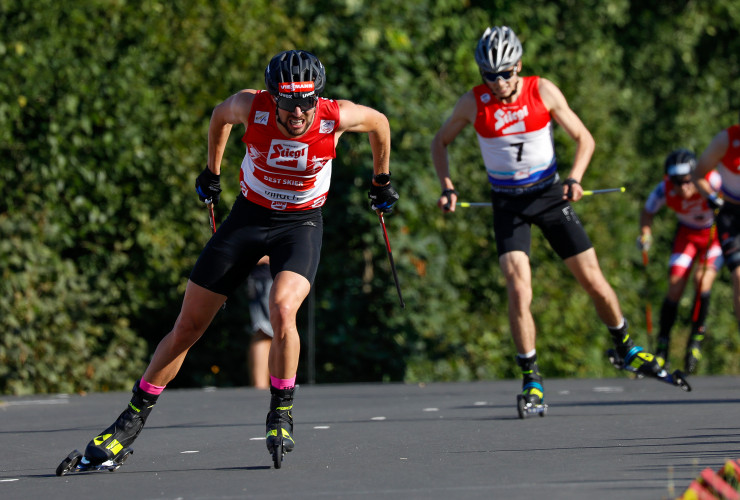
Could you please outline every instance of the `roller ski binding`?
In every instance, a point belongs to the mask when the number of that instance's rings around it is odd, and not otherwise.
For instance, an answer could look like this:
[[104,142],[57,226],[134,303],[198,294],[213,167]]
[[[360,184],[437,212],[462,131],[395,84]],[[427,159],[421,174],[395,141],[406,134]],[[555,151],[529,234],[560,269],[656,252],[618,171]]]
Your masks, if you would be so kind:
[[286,453],[292,451],[295,444],[292,436],[293,430],[293,421],[292,417],[293,397],[295,388],[285,389],[277,389],[271,386],[271,395],[270,410],[267,415],[266,422],[266,446],[271,455],[275,469],[281,468],[283,459]]
[[522,393],[517,395],[517,409],[520,420],[536,414],[543,418],[547,413],[548,405],[544,403],[544,389],[542,383],[542,377],[539,372],[536,362],[536,354],[530,358],[524,358],[517,356],[517,362],[522,369],[523,379],[523,386]]
[[56,476],[63,476],[70,473],[96,471],[108,471],[112,472],[118,469],[133,452],[132,448],[125,448],[111,460],[107,460],[98,464],[93,464],[81,453],[76,449],[62,461],[56,470]]
[[57,476],[75,472],[100,471],[116,471],[133,452],[130,446],[140,433],[146,420],[157,400],[158,396],[147,393],[140,389],[137,382],[133,389],[133,396],[127,408],[123,411],[112,425],[89,442],[83,454],[76,450],[71,453],[61,462],[56,471]]
[[626,358],[621,357],[615,349],[609,349],[606,354],[613,366],[620,370],[624,370],[633,373],[639,378],[646,376],[652,377],[669,384],[680,387],[684,391],[689,392],[692,390],[683,372],[675,369],[672,373],[659,366],[652,354],[643,351],[642,347],[632,347]]

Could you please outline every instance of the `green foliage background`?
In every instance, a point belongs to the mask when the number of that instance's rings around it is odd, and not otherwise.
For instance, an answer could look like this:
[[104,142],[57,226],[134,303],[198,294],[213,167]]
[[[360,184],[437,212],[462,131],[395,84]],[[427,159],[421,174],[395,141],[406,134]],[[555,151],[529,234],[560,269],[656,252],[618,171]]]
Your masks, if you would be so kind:
[[[657,312],[662,297],[674,217],[665,211],[657,221],[652,263],[646,272],[634,247],[639,212],[648,192],[661,179],[663,157],[677,146],[701,151],[718,131],[737,121],[740,41],[736,35],[740,14],[737,1],[689,2],[607,0],[457,1],[388,0],[252,1],[0,0],[0,162],[0,392],[15,393],[125,389],[142,373],[150,353],[175,320],[188,274],[209,235],[207,216],[191,187],[206,158],[208,121],[213,106],[241,88],[262,88],[264,67],[275,52],[299,47],[317,53],[328,69],[327,97],[350,99],[376,108],[388,115],[393,133],[392,172],[401,200],[395,213],[386,219],[407,307],[399,309],[377,219],[365,199],[372,162],[367,137],[349,134],[341,138],[325,220],[324,250],[316,286],[316,382],[470,380],[516,376],[507,321],[505,287],[497,266],[490,211],[469,209],[444,217],[435,206],[439,188],[429,155],[430,140],[460,95],[479,82],[472,51],[486,25],[511,25],[524,43],[523,74],[539,74],[556,82],[594,135],[598,147],[583,184],[591,188],[627,186],[626,194],[587,198],[576,205],[638,341],[647,345],[643,311],[648,300]],[[610,342],[587,297],[536,231],[532,259],[540,367],[546,376],[597,377],[615,374],[602,355]],[[173,386],[246,384],[247,315],[243,293],[235,295],[191,353]],[[715,286],[705,360],[699,373],[740,373],[740,344],[726,269]],[[473,130],[466,130],[450,148],[454,181],[465,200],[487,200],[487,185]],[[224,161],[224,195],[216,216],[222,221],[238,193],[237,178],[243,151],[236,128]],[[692,298],[688,290],[681,304],[684,316],[674,330],[674,362],[680,365]],[[556,146],[562,171],[568,171],[574,143],[556,128]],[[298,382],[307,378],[305,348]],[[300,328],[306,332],[307,314],[302,312]]]

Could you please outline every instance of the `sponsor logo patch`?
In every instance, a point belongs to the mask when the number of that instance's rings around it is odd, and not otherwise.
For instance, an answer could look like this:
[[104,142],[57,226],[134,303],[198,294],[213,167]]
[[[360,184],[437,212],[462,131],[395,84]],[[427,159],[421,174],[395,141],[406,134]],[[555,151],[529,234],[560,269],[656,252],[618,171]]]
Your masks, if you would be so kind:
[[268,123],[270,113],[265,111],[256,111],[254,121],[256,124],[265,125]]
[[327,134],[332,132],[334,130],[335,126],[335,121],[333,120],[321,120],[320,123],[319,133]]
[[287,82],[279,83],[279,93],[306,93],[313,92],[315,89],[313,80],[306,82]]
[[307,162],[308,144],[301,142],[277,139],[272,140],[267,157],[267,165],[271,167],[296,171],[306,171]]

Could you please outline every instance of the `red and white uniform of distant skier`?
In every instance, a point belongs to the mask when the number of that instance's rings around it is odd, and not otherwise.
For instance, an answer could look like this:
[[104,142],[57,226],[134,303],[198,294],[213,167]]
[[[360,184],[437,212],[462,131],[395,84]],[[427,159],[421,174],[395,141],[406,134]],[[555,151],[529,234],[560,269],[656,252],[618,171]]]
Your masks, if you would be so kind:
[[[604,277],[591,243],[571,205],[584,195],[580,184],[594,150],[594,141],[589,131],[569,106],[563,94],[555,84],[545,78],[521,76],[521,43],[510,27],[502,26],[487,29],[479,41],[475,54],[483,82],[460,97],[451,114],[434,137],[431,147],[432,159],[443,191],[437,203],[444,213],[455,212],[458,199],[450,173],[447,148],[466,126],[474,125],[491,189],[495,236],[500,266],[507,283],[509,321],[523,376],[523,395],[531,405],[541,405],[544,396],[541,376],[537,370],[535,344],[536,338],[535,323],[531,312],[532,292],[530,260],[531,224],[539,226],[552,247],[590,296],[599,317],[611,332],[620,355],[646,373],[657,374],[660,369],[651,354],[634,348],[616,295]],[[558,174],[552,135],[553,118],[576,143],[575,156],[566,180],[561,182]]]
[[[733,287],[733,305],[736,318],[740,327],[740,125],[736,124],[718,132],[699,158],[693,179],[697,187],[713,208],[718,209],[717,220],[717,229],[725,263],[731,272]],[[721,197],[717,196],[712,190],[704,176],[715,167],[718,171],[722,180]]]
[[[670,333],[677,317],[678,303],[684,291],[692,269],[696,267],[694,275],[696,291],[692,314],[692,327],[684,360],[684,367],[687,373],[694,372],[701,357],[701,344],[705,337],[705,323],[708,312],[712,284],[723,263],[719,241],[714,223],[714,212],[693,184],[691,175],[696,166],[695,153],[685,149],[677,149],[669,154],[664,163],[664,178],[650,193],[640,217],[640,234],[637,240],[638,249],[646,252],[650,249],[652,241],[652,226],[655,214],[665,205],[676,214],[678,222],[672,245],[672,251],[669,262],[669,285],[661,307],[660,322],[656,355],[661,366],[667,364],[670,344]],[[704,176],[713,193],[719,192],[721,185],[720,175],[714,169]]]

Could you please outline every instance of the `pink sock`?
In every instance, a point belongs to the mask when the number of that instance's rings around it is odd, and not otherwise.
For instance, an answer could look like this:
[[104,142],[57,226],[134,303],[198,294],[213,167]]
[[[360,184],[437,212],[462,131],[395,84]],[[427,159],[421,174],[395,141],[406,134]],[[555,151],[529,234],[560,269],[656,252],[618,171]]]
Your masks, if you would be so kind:
[[160,386],[154,385],[141,378],[139,382],[139,388],[145,392],[154,395],[158,395],[162,393],[166,386]]
[[271,385],[277,389],[289,389],[295,387],[296,376],[289,379],[281,379],[270,375]]

